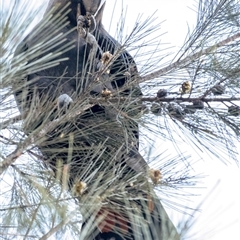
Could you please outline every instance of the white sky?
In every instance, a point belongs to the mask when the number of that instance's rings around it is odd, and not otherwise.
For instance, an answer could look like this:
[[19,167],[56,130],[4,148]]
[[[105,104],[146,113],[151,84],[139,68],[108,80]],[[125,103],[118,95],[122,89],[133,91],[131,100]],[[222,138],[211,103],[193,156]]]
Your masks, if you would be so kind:
[[[206,239],[211,240],[240,239],[240,235],[239,231],[240,225],[240,197],[239,195],[240,171],[233,162],[232,165],[226,166],[216,159],[210,159],[204,156],[204,160],[198,162],[194,166],[195,173],[204,173],[208,175],[204,185],[205,189],[199,189],[203,197],[193,198],[189,205],[196,209],[201,200],[206,198],[207,193],[212,192],[213,188],[218,180],[221,180],[217,188],[203,206],[201,206],[202,214],[198,214],[198,222],[192,227],[192,232],[196,234],[188,239]],[[188,24],[191,28],[195,23],[196,19],[196,15],[194,11],[189,8],[196,9],[196,2],[192,0],[130,0],[126,1],[118,0],[110,30],[114,36],[122,8],[122,1],[124,7],[128,6],[126,21],[126,29],[130,32],[139,14],[143,14],[142,19],[149,17],[157,10],[156,16],[158,17],[157,22],[163,22],[161,26],[161,33],[167,33],[161,36],[161,41],[175,47],[169,51],[172,52],[180,47],[184,41],[188,30]],[[111,19],[115,0],[107,0],[104,17],[104,24],[107,30],[109,29],[109,23]],[[167,209],[173,217],[175,223],[179,222],[183,218],[189,218],[168,209]],[[217,232],[213,232],[211,237],[209,232],[215,228]],[[1,0],[0,2],[1,6],[3,1],[9,2],[6,0]],[[189,152],[194,155],[190,149],[188,149]],[[200,157],[196,156],[196,162]]]

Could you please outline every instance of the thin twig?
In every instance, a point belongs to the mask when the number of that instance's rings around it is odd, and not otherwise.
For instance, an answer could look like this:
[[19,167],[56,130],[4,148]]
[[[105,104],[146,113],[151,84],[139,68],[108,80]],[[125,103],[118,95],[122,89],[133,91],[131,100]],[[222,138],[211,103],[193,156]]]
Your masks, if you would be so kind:
[[[189,98],[177,97],[166,98],[150,97],[142,97],[138,99],[138,100],[142,102],[193,102],[193,101],[201,99],[201,101],[206,102],[223,102],[240,101],[240,97],[230,97],[226,98],[222,97],[212,98],[205,98],[193,97]],[[121,101],[125,101],[129,98],[125,97],[113,97],[109,99],[108,100],[108,101],[102,98],[91,98],[89,99],[89,103],[94,104],[98,104],[105,105],[109,104],[108,102],[114,103],[117,102]]]
[[186,66],[197,59],[212,52],[214,50],[223,46],[224,46],[229,43],[236,40],[238,38],[240,38],[240,33],[238,33],[234,35],[225,39],[225,40],[219,42],[214,45],[207,48],[191,55],[184,58],[185,59],[179,60],[178,60],[170,64],[166,67],[160,69],[154,72],[141,77],[141,78],[139,81],[140,83],[148,81],[161,76],[165,75],[175,69],[184,67]]
[[61,229],[61,227],[67,224],[71,219],[71,215],[70,215],[66,217],[61,221],[61,222],[54,227],[50,229],[50,231],[40,238],[38,239],[42,240],[46,240],[47,239],[55,233],[60,229]]
[[24,117],[20,114],[18,115],[13,117],[1,123],[0,124],[0,129],[4,129],[8,127],[10,125],[8,124],[13,124],[22,120],[23,118]]

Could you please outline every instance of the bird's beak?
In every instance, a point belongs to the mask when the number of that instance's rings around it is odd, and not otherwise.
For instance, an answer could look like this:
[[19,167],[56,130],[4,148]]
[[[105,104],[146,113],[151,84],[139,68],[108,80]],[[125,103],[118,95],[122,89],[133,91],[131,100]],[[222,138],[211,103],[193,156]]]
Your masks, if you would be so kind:
[[87,13],[88,12],[92,14],[92,15],[96,16],[100,10],[103,6],[106,1],[107,0],[82,0],[82,3]]
[[96,18],[100,18],[102,15],[102,13],[106,0],[82,0],[82,3],[86,11],[87,12],[88,12]]

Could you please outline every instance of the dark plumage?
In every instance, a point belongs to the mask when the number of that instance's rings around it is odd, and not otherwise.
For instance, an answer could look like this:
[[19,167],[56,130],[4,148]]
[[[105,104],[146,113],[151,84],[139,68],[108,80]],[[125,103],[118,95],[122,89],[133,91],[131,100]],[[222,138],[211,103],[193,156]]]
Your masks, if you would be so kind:
[[[172,232],[176,235],[175,239],[179,239],[175,229],[149,183],[147,179],[149,167],[138,151],[138,125],[133,119],[128,117],[127,107],[131,108],[132,98],[142,95],[138,84],[131,85],[138,76],[137,68],[133,59],[128,52],[124,50],[113,61],[109,67],[102,57],[103,53],[108,52],[113,55],[120,46],[118,42],[107,33],[101,22],[105,1],[97,0],[72,0],[70,5],[71,9],[67,16],[70,23],[61,30],[64,34],[73,29],[66,37],[68,42],[73,41],[73,46],[67,51],[60,54],[59,58],[65,58],[69,60],[61,61],[59,65],[27,75],[21,87],[14,87],[16,101],[21,112],[27,114],[30,109],[35,109],[40,116],[31,123],[31,119],[24,128],[25,134],[30,134],[39,126],[46,127],[48,122],[64,117],[55,128],[48,132],[46,140],[37,145],[48,163],[57,175],[60,165],[59,161],[68,166],[70,189],[76,182],[86,182],[87,189],[77,191],[84,195],[93,186],[100,186],[102,193],[107,189],[118,182],[125,184],[125,190],[126,199],[122,197],[117,200],[111,196],[104,200],[104,207],[115,216],[114,228],[107,228],[107,232],[101,233],[101,228],[96,223],[96,231],[90,234],[86,239],[109,239],[116,237],[117,231],[121,236],[115,239],[167,239]],[[94,21],[94,26],[92,27],[86,23],[83,27],[89,27],[91,35],[95,37],[98,45],[96,52],[92,53],[93,47],[85,37],[84,32],[79,33],[76,28],[77,20],[78,6],[80,6],[80,14],[84,17],[90,15]],[[106,89],[116,97],[120,96],[129,96],[123,104],[119,103],[115,105],[93,104],[88,106],[84,101],[89,95],[93,97],[97,95],[101,96]],[[34,36],[34,29],[18,48],[15,55],[28,51],[42,38],[54,29],[54,23],[50,23],[42,31],[43,36]],[[132,221],[130,211],[125,209],[125,200],[131,197],[137,198],[129,201],[129,206],[133,207],[138,206],[138,210],[142,212],[140,221],[145,223],[150,233],[149,237],[144,237],[142,230]],[[60,3],[59,10],[67,4],[68,0],[50,0],[47,13],[56,3]],[[83,210],[84,226],[92,225],[92,220]],[[104,175],[99,179],[89,177],[96,169],[99,175]],[[129,187],[130,182],[136,174],[140,174],[133,187]],[[109,68],[104,72],[101,64],[105,64]],[[127,83],[131,84],[127,89],[120,90]],[[127,223],[122,225],[120,219],[125,219]],[[88,58],[90,54],[94,57],[90,62]],[[73,117],[68,116],[69,111]],[[148,220],[150,214],[152,221]],[[114,180],[109,180],[111,175]],[[59,110],[63,114],[59,116]]]

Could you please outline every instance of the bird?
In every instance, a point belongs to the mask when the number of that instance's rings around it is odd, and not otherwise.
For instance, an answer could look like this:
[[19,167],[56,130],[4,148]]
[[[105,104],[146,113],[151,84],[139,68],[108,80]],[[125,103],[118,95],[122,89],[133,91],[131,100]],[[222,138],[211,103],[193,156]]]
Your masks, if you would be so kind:
[[[137,81],[139,75],[135,61],[132,57],[105,29],[102,23],[103,12],[106,2],[105,0],[71,0],[70,5],[66,8],[68,0],[50,0],[46,9],[45,17],[52,8],[56,7],[54,14],[58,13],[65,7],[68,24],[58,31],[55,21],[48,23],[42,30],[42,36],[34,34],[37,30],[33,29],[17,48],[15,56],[28,52],[42,39],[53,30],[58,34],[63,33],[68,43],[72,43],[68,49],[60,53],[58,58],[63,60],[58,65],[27,74],[20,84],[18,83],[13,86],[13,90],[18,107],[23,116],[30,114],[34,109],[40,113],[37,119],[25,119],[28,124],[24,126],[24,131],[28,136],[39,127],[47,129],[47,122],[58,123],[53,129],[47,130],[46,138],[37,145],[47,163],[53,170],[56,176],[66,170],[68,174],[68,185],[79,202],[88,201],[89,195],[94,189],[98,189],[98,195],[95,199],[99,204],[92,210],[82,208],[84,239],[89,240],[126,239],[130,240],[141,239],[156,239],[165,240],[172,236],[177,240],[179,236],[175,227],[167,214],[154,190],[154,186],[160,181],[161,174],[157,171],[153,173],[144,159],[139,152],[139,133],[138,124],[133,117],[128,116],[126,106],[130,106],[133,98],[143,95]],[[103,103],[86,104],[85,98],[102,96],[106,89],[112,97],[125,97],[125,103],[109,104],[106,97]],[[43,53],[47,55],[58,48],[55,47]],[[88,226],[94,226],[94,231],[87,232]],[[111,56],[105,62],[105,56]],[[43,54],[33,59],[40,59]],[[29,65],[34,60],[27,60]],[[109,195],[103,196],[112,189]],[[151,179],[156,175],[158,179]]]

